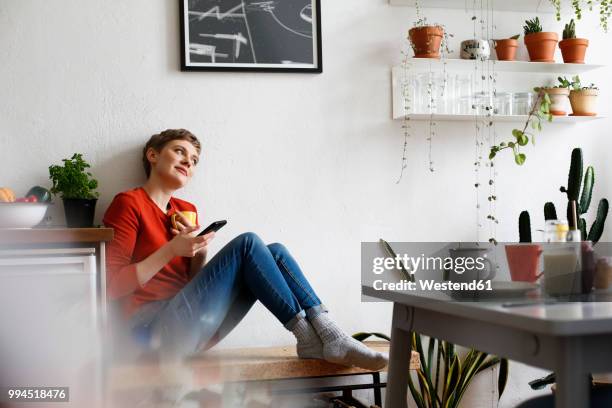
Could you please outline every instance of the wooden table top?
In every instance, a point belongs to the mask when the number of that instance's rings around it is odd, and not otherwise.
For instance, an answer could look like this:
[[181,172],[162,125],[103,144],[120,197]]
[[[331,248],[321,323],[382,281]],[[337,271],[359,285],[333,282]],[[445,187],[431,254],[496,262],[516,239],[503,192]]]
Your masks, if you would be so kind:
[[0,228],[0,245],[40,244],[77,243],[87,243],[104,242],[112,240],[114,235],[114,230],[111,228],[74,228],[58,227],[40,228],[39,227],[26,229],[12,228]]

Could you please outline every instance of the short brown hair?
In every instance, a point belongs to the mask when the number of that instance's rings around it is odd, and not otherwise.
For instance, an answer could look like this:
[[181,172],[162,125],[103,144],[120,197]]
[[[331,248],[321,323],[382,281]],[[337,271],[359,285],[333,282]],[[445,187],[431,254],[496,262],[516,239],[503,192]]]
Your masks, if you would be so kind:
[[143,161],[143,165],[147,178],[149,178],[151,171],[151,164],[147,158],[147,152],[149,148],[152,148],[159,153],[167,143],[176,140],[184,140],[190,142],[195,147],[199,154],[201,150],[201,145],[197,137],[189,131],[185,129],[168,129],[152,136],[144,146],[142,159]]

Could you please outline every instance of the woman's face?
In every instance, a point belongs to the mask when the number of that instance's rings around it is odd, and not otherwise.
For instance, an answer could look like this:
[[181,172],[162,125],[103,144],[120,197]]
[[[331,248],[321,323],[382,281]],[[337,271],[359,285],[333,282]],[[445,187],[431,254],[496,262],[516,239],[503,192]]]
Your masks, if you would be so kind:
[[189,181],[193,175],[196,166],[199,160],[199,154],[196,148],[189,141],[183,140],[174,140],[169,142],[158,152],[151,148],[146,154],[151,164],[151,174],[155,173],[158,179],[160,179],[167,188],[178,189],[184,187]]

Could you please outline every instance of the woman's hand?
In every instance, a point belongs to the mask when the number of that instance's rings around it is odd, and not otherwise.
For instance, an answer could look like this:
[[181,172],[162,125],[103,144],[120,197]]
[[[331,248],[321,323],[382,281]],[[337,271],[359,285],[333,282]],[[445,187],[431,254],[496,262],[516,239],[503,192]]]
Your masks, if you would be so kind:
[[170,242],[170,246],[174,255],[176,256],[191,257],[195,256],[198,252],[206,248],[209,242],[214,238],[215,234],[214,231],[203,236],[194,236],[195,232],[200,227],[196,226],[187,226],[179,231],[173,229],[173,233],[176,231],[176,235]]

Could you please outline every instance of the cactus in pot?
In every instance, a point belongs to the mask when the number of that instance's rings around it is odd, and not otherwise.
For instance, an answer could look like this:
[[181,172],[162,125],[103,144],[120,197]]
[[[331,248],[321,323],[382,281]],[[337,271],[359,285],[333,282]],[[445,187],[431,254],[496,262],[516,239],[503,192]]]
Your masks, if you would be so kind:
[[585,54],[589,43],[588,39],[580,38],[576,38],[575,23],[572,18],[569,23],[565,25],[563,32],[563,40],[559,42],[559,47],[561,51],[564,63],[577,63],[584,64]]
[[[595,179],[595,174],[593,166],[588,166],[585,173],[583,170],[583,155],[580,148],[575,148],[572,152],[567,187],[563,186],[559,190],[566,194],[568,199],[567,214],[567,218],[570,223],[570,228],[576,228],[580,229],[582,239],[591,241],[594,243],[598,242],[603,232],[609,208],[609,203],[606,198],[602,198],[599,202],[596,218],[587,234],[587,222],[583,215],[587,214],[590,206]],[[556,211],[553,203],[546,203],[545,208],[545,219],[556,219]],[[578,221],[578,226],[571,225],[573,218],[571,205],[572,201],[576,202],[576,217]],[[555,217],[551,218],[554,212]]]

